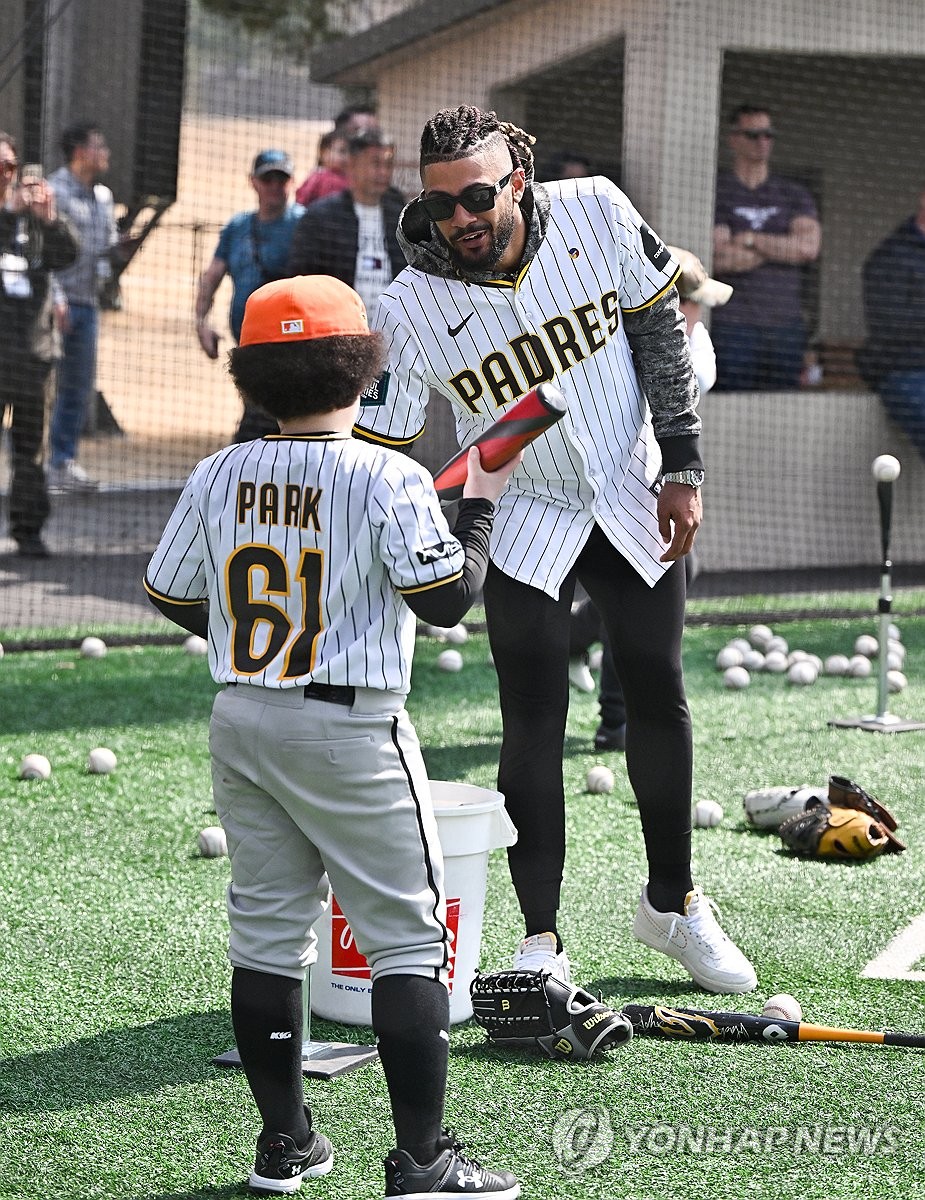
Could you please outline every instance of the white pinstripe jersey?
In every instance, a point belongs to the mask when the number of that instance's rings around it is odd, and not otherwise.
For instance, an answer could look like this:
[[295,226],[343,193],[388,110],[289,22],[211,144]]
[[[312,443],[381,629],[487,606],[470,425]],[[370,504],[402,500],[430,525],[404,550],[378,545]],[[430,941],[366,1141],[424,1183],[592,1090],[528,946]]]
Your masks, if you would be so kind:
[[364,435],[389,445],[403,445],[423,433],[430,387],[437,389],[453,402],[460,445],[466,445],[521,396],[542,380],[554,381],[568,400],[568,414],[528,447],[497,507],[491,543],[491,559],[506,573],[555,596],[596,521],[647,582],[654,585],[669,565],[658,561],[665,548],[658,531],[654,487],[662,462],[620,314],[646,307],[670,289],[679,267],[624,194],[605,177],[544,184],[551,200],[551,216],[539,251],[515,282],[479,284],[405,268],[382,295],[370,326],[383,330],[389,346],[388,381],[382,405],[362,407],[357,425]]
[[425,589],[461,576],[465,553],[448,527],[427,472],[404,455],[341,435],[271,436],[226,448],[196,465],[148,567],[144,585],[154,595],[177,602],[209,600],[209,662],[217,682],[245,682],[280,688],[319,682],[409,692],[416,619],[399,594]]

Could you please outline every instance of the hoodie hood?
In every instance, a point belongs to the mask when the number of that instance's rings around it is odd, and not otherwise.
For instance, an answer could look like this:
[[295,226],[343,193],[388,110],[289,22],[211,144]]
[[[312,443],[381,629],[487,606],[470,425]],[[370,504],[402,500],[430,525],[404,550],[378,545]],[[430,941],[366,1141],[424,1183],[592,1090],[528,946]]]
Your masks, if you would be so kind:
[[495,282],[500,278],[513,280],[529,263],[535,255],[544,238],[550,215],[550,197],[543,185],[534,182],[528,185],[519,203],[527,225],[527,238],[523,258],[515,272],[483,271],[464,271],[455,264],[450,255],[449,248],[415,198],[402,210],[397,231],[398,242],[410,266],[425,273],[441,277],[458,279],[467,284],[481,284]]

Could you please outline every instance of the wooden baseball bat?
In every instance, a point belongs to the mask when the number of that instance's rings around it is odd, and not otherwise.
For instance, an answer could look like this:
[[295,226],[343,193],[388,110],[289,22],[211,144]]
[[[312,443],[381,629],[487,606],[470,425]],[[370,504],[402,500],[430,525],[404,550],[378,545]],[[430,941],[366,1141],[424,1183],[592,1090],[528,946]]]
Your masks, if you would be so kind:
[[472,445],[478,446],[482,465],[487,470],[494,470],[511,460],[521,449],[543,433],[564,415],[567,407],[565,399],[561,392],[551,384],[540,384],[525,395],[473,441],[450,459],[434,476],[434,488],[442,500],[458,500],[467,477],[467,455]]
[[627,1004],[621,1011],[631,1021],[635,1036],[657,1036],[678,1039],[736,1042],[859,1042],[908,1047],[925,1048],[925,1034],[915,1034],[892,1031],[867,1031],[825,1026],[736,1012],[702,1010],[655,1005]]

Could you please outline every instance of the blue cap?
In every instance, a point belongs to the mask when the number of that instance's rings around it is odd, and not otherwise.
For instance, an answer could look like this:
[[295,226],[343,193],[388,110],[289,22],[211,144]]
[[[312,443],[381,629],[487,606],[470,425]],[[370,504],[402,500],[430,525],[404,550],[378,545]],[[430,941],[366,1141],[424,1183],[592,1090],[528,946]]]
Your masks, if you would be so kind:
[[254,160],[252,171],[253,176],[260,177],[273,172],[279,172],[291,178],[294,174],[294,168],[292,160],[286,152],[278,149],[268,149],[259,153]]

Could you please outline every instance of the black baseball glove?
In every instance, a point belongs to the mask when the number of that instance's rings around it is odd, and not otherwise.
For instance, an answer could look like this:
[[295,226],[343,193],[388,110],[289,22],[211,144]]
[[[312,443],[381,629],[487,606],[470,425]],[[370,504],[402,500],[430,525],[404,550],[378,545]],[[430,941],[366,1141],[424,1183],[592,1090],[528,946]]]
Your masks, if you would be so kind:
[[543,972],[509,970],[487,975],[477,975],[470,987],[474,1018],[487,1032],[489,1039],[498,1045],[540,1047],[550,1058],[575,1061],[588,1059],[597,1053],[629,1041],[632,1036],[632,1025],[624,1015],[596,1000],[590,993]]

